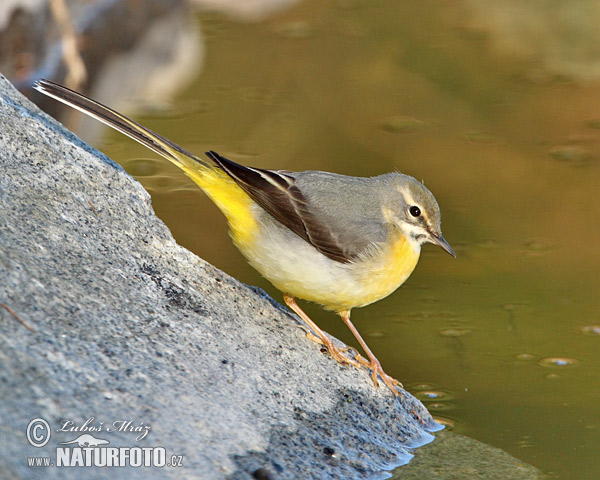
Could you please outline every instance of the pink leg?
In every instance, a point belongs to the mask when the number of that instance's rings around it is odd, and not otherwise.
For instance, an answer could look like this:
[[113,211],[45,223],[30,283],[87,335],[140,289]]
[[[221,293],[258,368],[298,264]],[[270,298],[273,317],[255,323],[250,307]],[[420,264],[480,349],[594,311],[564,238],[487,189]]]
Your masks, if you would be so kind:
[[377,375],[378,374],[396,397],[400,394],[396,387],[397,386],[402,387],[402,385],[399,381],[388,375],[384,372],[379,361],[371,351],[355,327],[350,320],[350,310],[346,310],[338,312],[344,322],[352,332],[369,358],[369,362],[358,354],[355,358],[363,365],[372,369],[372,379],[375,386],[378,387]]
[[332,357],[341,364],[350,364],[360,369],[361,364],[354,359],[346,357],[343,353],[349,349],[340,349],[336,347],[324,331],[319,328],[298,305],[295,300],[291,295],[284,293],[284,300],[288,307],[296,313],[301,319],[305,321],[316,334],[315,335],[308,331],[307,334],[308,338],[318,343],[325,345]]

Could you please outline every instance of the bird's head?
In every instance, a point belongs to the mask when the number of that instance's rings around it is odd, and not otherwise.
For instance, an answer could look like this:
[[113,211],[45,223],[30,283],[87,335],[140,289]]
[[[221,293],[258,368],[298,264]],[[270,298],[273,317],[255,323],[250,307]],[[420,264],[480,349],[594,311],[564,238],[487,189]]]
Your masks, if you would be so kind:
[[456,257],[454,250],[443,237],[441,231],[441,216],[438,204],[434,196],[423,184],[412,177],[397,173],[392,179],[390,187],[386,189],[383,200],[383,213],[386,219],[405,234],[409,242],[418,250],[422,244],[428,242],[439,246],[452,256]]

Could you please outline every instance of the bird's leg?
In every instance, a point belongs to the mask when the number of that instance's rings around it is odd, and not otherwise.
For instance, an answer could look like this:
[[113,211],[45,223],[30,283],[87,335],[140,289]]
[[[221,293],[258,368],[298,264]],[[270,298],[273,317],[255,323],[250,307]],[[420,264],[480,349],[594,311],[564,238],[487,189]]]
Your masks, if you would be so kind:
[[358,354],[355,358],[363,365],[369,367],[372,371],[372,379],[375,386],[379,386],[377,379],[378,374],[395,396],[399,396],[399,392],[396,387],[402,387],[402,385],[399,381],[388,375],[384,372],[379,361],[378,360],[369,348],[355,327],[350,320],[350,311],[348,310],[337,312],[356,338],[367,355],[370,361],[366,360]]
[[331,339],[327,335],[324,331],[320,329],[298,305],[295,300],[291,295],[284,293],[284,300],[287,306],[297,314],[317,335],[307,331],[307,337],[312,340],[325,346],[333,358],[338,362],[344,364],[350,364],[360,369],[361,364],[355,360],[342,355],[349,349],[341,349],[335,346]]

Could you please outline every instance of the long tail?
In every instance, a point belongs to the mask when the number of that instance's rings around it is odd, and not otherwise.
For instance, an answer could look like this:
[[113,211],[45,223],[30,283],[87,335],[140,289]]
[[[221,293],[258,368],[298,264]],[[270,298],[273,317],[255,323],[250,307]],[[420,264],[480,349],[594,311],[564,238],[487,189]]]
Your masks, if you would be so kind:
[[175,143],[102,104],[84,95],[69,89],[57,83],[42,79],[34,83],[33,87],[40,92],[76,109],[98,120],[128,136],[162,156],[187,172],[203,167],[214,168],[218,164],[199,158]]
[[256,223],[252,209],[254,202],[236,182],[229,172],[235,165],[240,169],[244,168],[222,157],[213,151],[207,152],[208,160],[201,159],[173,142],[94,100],[60,85],[47,80],[39,80],[34,85],[35,89],[94,118],[119,131],[164,157],[179,167],[206,193],[224,214],[228,220],[232,235],[240,248],[251,239],[256,229]]

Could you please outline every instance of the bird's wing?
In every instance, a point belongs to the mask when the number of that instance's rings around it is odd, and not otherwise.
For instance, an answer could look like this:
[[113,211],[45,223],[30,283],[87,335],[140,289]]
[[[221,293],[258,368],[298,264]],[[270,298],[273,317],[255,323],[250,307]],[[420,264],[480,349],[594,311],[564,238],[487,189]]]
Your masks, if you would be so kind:
[[298,187],[293,176],[282,171],[266,170],[242,166],[224,157],[213,151],[208,151],[207,156],[221,167],[253,200],[280,222],[313,246],[320,252],[333,260],[343,263],[350,263],[355,256],[340,241],[340,236],[328,225],[319,219],[315,213],[319,211],[309,201]]

